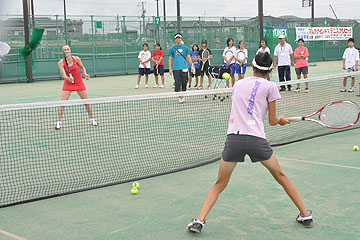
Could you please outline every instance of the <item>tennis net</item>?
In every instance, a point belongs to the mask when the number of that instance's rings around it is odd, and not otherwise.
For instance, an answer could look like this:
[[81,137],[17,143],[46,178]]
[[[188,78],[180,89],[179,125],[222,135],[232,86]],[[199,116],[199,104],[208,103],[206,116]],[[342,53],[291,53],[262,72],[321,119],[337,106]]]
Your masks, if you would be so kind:
[[[206,91],[190,91],[183,93],[187,102],[178,104],[178,93],[171,93],[78,100],[40,103],[0,105],[0,207],[4,207],[37,200],[87,190],[183,170],[216,161],[220,158],[226,136],[228,119],[231,106],[231,89],[218,89]],[[303,80],[300,93],[288,92],[281,92],[282,98],[277,104],[277,115],[300,116],[313,112],[329,102],[340,100],[350,100],[360,104],[360,98],[357,93],[341,92],[343,74],[319,78],[309,79],[310,93],[304,93]],[[271,127],[265,123],[268,141],[274,146],[341,131],[324,128],[317,124],[306,122]],[[54,129],[59,106],[65,106],[61,129],[57,131]],[[91,126],[84,104],[90,104],[99,126]],[[359,128],[359,123],[351,128]],[[297,84],[297,80],[290,83]]]

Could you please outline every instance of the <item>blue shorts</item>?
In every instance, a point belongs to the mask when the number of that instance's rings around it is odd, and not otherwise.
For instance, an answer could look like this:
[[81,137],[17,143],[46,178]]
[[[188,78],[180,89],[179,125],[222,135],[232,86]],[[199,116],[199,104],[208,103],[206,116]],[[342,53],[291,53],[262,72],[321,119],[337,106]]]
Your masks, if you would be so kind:
[[162,75],[160,76],[164,75],[164,65],[160,65],[159,64],[158,69],[159,74],[157,74],[157,69],[155,65],[154,67],[154,74],[155,76]]
[[142,76],[145,74],[145,75],[149,75],[150,73],[150,68],[139,68],[138,74]]
[[241,67],[240,64],[236,64],[236,73],[239,74],[245,74],[246,72],[247,64],[245,63],[243,63]]
[[[234,75],[235,73],[235,65],[236,65],[234,62],[233,64],[229,64],[231,65],[229,66],[231,71],[230,75]],[[225,64],[224,62],[224,66],[227,66],[226,62]]]

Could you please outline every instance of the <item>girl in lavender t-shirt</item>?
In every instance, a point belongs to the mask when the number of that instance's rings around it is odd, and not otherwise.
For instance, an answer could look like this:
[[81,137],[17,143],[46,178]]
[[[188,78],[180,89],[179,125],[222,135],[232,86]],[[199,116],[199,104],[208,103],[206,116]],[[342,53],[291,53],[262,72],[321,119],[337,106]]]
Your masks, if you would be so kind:
[[227,138],[221,160],[218,178],[216,182],[208,193],[198,217],[192,220],[188,225],[189,231],[193,232],[200,233],[205,223],[205,218],[212,208],[221,192],[226,188],[237,162],[244,162],[245,155],[249,155],[252,162],[261,162],[270,172],[277,182],[281,185],[292,200],[301,213],[295,219],[306,227],[312,227],[312,217],[305,208],[299,193],[291,180],[284,174],[274,153],[266,138],[264,130],[264,120],[267,113],[269,117],[269,124],[273,126],[278,124],[283,125],[289,124],[289,121],[284,116],[276,117],[276,100],[280,99],[281,97],[275,83],[265,80],[273,68],[270,53],[258,53],[252,62],[254,75],[237,82],[233,87],[232,100],[232,105],[227,134]]

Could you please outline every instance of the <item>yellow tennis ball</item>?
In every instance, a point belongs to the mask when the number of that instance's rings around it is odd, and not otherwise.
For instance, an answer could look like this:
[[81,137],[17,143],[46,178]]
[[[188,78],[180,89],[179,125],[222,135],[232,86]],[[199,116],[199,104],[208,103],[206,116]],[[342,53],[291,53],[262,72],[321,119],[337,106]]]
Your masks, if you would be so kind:
[[230,74],[226,72],[224,73],[223,73],[222,77],[224,78],[222,79],[229,80],[230,78]]
[[354,151],[358,151],[359,150],[359,146],[354,146],[353,149]]
[[134,187],[132,189],[131,187],[131,192],[134,196],[135,195],[138,193],[138,189]]
[[133,188],[137,188],[137,190],[140,186],[138,182],[134,182],[132,185]]

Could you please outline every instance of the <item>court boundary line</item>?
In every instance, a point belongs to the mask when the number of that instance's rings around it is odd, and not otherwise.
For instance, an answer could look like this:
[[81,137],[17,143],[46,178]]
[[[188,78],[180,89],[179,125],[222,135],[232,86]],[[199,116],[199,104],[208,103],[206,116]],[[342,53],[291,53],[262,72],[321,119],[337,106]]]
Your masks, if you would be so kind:
[[2,234],[11,238],[19,240],[26,240],[25,238],[18,236],[14,234],[8,232],[4,230],[0,229],[0,234]]
[[352,166],[342,165],[327,163],[317,162],[306,160],[295,159],[283,157],[277,157],[280,159],[288,160],[292,161],[301,162],[309,163],[313,164],[322,165],[334,167],[338,167],[342,168],[353,169],[360,170],[360,167],[356,167]]

